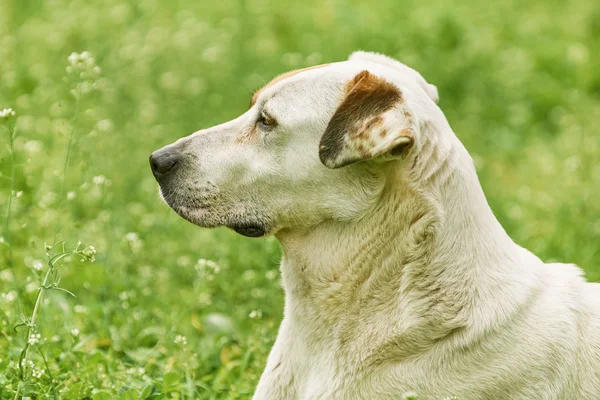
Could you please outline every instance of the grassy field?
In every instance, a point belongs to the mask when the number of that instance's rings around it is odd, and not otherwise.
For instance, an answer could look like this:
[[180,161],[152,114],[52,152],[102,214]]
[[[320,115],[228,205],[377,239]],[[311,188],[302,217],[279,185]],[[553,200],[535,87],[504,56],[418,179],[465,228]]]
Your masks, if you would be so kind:
[[441,105],[458,136],[471,152],[493,210],[514,239],[544,259],[578,263],[591,281],[600,280],[600,5],[599,1],[506,0],[494,6],[476,0],[430,4],[419,1],[310,0],[299,2],[271,0],[170,1],[148,0],[0,0],[0,110],[11,107],[17,115],[0,119],[0,208],[3,219],[0,247],[0,398],[126,399],[149,398],[248,399],[252,394],[281,321],[283,296],[278,273],[279,247],[274,239],[247,239],[225,229],[201,230],[178,217],[161,202],[147,162],[150,152],[194,131],[233,118],[248,108],[251,91],[284,70],[344,59],[356,48],[384,52],[414,67],[439,88]]

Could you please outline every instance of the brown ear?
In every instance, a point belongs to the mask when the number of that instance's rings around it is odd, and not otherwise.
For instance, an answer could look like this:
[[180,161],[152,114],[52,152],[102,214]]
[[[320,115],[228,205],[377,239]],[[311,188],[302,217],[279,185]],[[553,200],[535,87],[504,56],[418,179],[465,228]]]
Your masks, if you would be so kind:
[[415,138],[415,131],[414,120],[403,99],[401,91],[393,84],[364,70],[357,75],[347,84],[347,91],[346,96],[332,117],[320,141],[319,154],[322,163],[330,168],[338,168],[359,161],[386,154],[394,156],[401,156],[413,145]]

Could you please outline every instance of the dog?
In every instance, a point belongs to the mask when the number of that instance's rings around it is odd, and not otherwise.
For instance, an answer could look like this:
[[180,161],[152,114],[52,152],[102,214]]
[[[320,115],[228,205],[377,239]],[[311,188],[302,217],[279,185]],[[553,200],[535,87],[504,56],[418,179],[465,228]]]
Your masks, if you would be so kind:
[[284,318],[253,398],[257,400],[330,399],[399,399],[413,392],[421,399],[440,399],[456,396],[459,400],[504,399],[600,399],[600,291],[598,285],[585,282],[579,267],[569,264],[546,264],[530,252],[514,243],[492,213],[479,183],[471,157],[451,129],[439,106],[437,89],[412,68],[381,54],[355,51],[348,60],[289,72],[277,77],[253,95],[249,110],[230,122],[199,131],[151,154],[150,163],[164,201],[180,216],[201,227],[226,226],[247,237],[276,236],[282,247],[281,275],[285,294]]

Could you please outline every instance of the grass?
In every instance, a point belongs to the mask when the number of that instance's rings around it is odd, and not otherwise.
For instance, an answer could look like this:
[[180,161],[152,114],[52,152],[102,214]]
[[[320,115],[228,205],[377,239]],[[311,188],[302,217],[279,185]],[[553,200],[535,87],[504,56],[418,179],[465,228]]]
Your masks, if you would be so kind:
[[[346,0],[292,2],[269,0],[223,0],[216,2],[139,0],[0,0],[0,109],[11,106],[18,115],[0,121],[0,208],[6,220],[0,247],[0,398],[126,399],[147,398],[249,399],[261,372],[281,318],[283,296],[278,275],[279,246],[274,239],[248,239],[224,229],[202,230],[184,222],[159,201],[147,159],[153,150],[201,128],[229,120],[247,109],[251,91],[286,69],[345,59],[356,48],[383,52],[412,65],[440,89],[441,105],[455,131],[471,152],[492,208],[511,236],[544,259],[578,263],[592,282],[600,280],[600,83],[600,3],[584,0],[505,1],[493,7],[473,0],[428,5],[415,0],[366,2]],[[80,261],[81,254],[65,256],[43,285],[50,268],[45,245],[65,242],[65,253],[82,241],[81,249],[96,246],[96,262]],[[67,56],[88,51],[95,57],[94,63],[80,66],[87,75],[81,76]],[[62,252],[61,243],[48,252],[50,258]],[[19,367],[24,348],[26,353],[22,371]]]

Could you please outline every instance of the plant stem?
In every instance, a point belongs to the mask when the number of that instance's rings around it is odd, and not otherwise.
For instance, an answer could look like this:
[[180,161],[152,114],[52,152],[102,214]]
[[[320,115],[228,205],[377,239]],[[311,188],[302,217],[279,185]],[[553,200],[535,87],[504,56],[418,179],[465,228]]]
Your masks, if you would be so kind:
[[79,90],[75,98],[75,103],[74,114],[71,121],[72,124],[67,147],[67,151],[64,164],[62,178],[60,194],[60,200],[54,234],[53,238],[53,242],[56,242],[56,237],[58,233],[59,227],[60,215],[62,211],[64,203],[66,193],[66,189],[67,171],[70,159],[74,137],[74,134],[79,112],[79,106],[81,93]]
[[17,279],[13,256],[12,245],[12,241],[10,233],[10,222],[12,202],[14,187],[14,181],[15,169],[13,140],[16,130],[13,123],[8,127],[9,143],[10,167],[11,168],[10,175],[10,188],[7,207],[7,211],[5,221],[5,228],[4,230],[5,238],[9,251],[9,256],[8,263],[11,268],[14,283],[17,294],[17,307],[19,316],[23,315],[20,300],[20,291]]
[[[29,348],[30,346],[29,339],[35,327],[35,324],[42,299],[43,293],[48,287],[48,281],[53,272],[54,272],[56,263],[65,257],[75,253],[79,248],[79,244],[75,249],[67,252],[63,251],[62,253],[50,258],[48,263],[49,267],[44,277],[42,284],[39,288],[31,318],[28,325],[27,334],[27,341],[21,353],[18,366],[19,366],[19,374],[20,382],[15,395],[14,400],[17,400],[24,381],[25,375],[24,363],[26,362]],[[47,360],[42,356],[45,362]]]
[[19,385],[15,394],[14,400],[17,400],[24,381],[24,368],[23,364],[26,362],[29,346],[30,348],[29,337],[30,337],[34,327],[42,297],[42,294],[47,284],[49,277],[54,268],[51,266],[46,273],[44,280],[41,287],[39,288],[31,318],[30,322],[28,326],[27,335],[27,341],[24,348],[21,353],[19,361],[19,365],[20,375],[19,374],[20,381]]
[[44,353],[39,346],[37,349],[44,362],[48,376],[49,376],[51,383],[51,391],[55,396],[57,399],[57,395],[55,391],[55,385],[54,378],[52,374],[46,358]]

